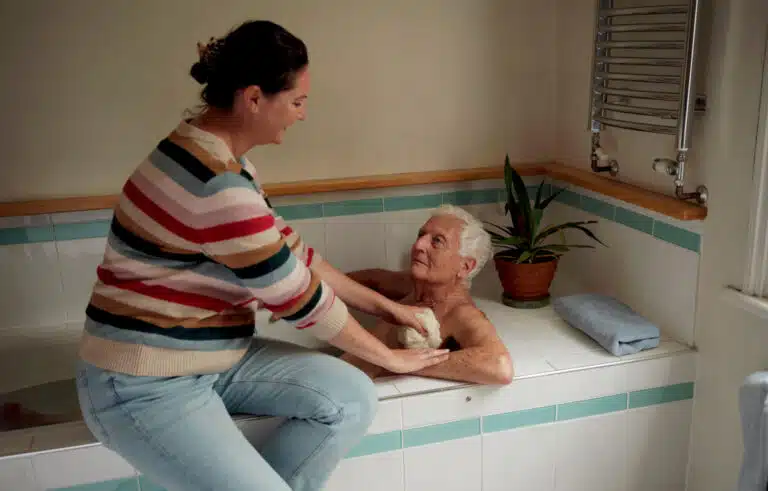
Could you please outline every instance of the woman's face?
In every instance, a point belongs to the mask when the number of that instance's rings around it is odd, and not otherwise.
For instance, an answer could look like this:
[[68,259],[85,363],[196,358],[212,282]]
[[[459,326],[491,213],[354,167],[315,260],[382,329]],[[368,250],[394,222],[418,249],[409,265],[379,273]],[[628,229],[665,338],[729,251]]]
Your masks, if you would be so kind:
[[294,87],[270,96],[265,96],[258,87],[250,87],[246,89],[248,118],[249,133],[254,136],[255,144],[259,145],[270,144],[280,144],[287,129],[297,121],[306,119],[306,106],[310,85],[309,68],[305,68],[296,74]]

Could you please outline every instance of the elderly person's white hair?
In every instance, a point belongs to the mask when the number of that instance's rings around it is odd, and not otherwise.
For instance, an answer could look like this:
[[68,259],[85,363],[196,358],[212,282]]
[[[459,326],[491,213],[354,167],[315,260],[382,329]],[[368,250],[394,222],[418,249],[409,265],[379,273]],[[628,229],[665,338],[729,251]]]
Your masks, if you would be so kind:
[[446,204],[437,208],[432,211],[432,216],[442,216],[446,215],[453,216],[464,222],[460,236],[460,256],[465,257],[473,258],[476,264],[472,271],[468,275],[467,280],[468,284],[482,269],[491,256],[492,252],[492,245],[490,236],[484,229],[482,222],[465,210],[456,206]]

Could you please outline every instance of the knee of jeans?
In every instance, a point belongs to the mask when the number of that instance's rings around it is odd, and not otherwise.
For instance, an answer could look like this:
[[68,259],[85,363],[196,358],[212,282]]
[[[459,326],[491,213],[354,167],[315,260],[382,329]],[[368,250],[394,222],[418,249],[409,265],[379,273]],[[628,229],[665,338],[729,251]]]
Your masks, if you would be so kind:
[[369,377],[362,374],[364,376],[350,379],[347,388],[351,393],[347,403],[344,406],[344,418],[346,423],[362,426],[366,428],[370,425],[375,417],[378,406],[378,395],[374,384]]

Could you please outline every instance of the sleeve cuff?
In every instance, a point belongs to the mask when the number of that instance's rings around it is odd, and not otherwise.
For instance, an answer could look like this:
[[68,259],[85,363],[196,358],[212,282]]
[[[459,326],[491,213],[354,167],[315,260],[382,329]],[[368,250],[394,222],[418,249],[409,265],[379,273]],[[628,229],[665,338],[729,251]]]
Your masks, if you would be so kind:
[[323,341],[327,341],[335,337],[345,326],[348,320],[349,314],[347,307],[343,301],[337,297],[335,297],[331,306],[325,314],[321,317],[312,325],[303,330]]

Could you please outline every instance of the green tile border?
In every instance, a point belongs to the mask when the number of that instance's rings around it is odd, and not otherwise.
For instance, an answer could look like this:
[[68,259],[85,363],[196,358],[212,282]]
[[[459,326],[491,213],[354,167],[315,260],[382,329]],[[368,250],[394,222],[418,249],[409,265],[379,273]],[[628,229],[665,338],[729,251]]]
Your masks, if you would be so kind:
[[640,408],[655,405],[684,400],[693,399],[694,395],[694,383],[684,383],[661,387],[635,391],[629,393],[629,408]]
[[628,397],[627,393],[608,396],[558,405],[557,412],[557,421],[563,421],[626,410],[628,406]]
[[[435,208],[444,203],[462,206],[504,202],[505,190],[499,187],[488,187],[483,189],[450,191],[417,195],[397,196],[313,203],[302,205],[281,205],[274,208],[286,220],[314,219],[376,213]],[[701,239],[699,234],[612,203],[599,197],[589,196],[580,192],[577,186],[568,187],[555,201],[565,204],[644,233],[687,250],[700,253]],[[0,228],[0,246],[64,240],[105,237],[109,229],[109,220],[94,220],[74,223],[8,228]],[[544,182],[543,196],[548,196],[561,186]],[[527,184],[527,190],[533,200],[538,184]]]
[[[135,476],[130,478],[125,478],[77,485],[68,487],[47,489],[47,491],[140,491],[144,491],[144,488],[140,488],[139,481]],[[158,491],[162,488],[154,488]]]
[[428,426],[416,428],[407,429],[403,431],[403,447],[408,448],[464,438],[473,436],[477,436],[481,434],[481,418],[472,418],[463,420]]
[[518,411],[491,415],[482,417],[482,427],[483,433],[489,433],[554,422],[556,419],[557,405],[548,406]]
[[58,224],[53,225],[55,240],[73,240],[91,238],[97,238],[106,237],[110,229],[111,220],[100,220],[98,221]]
[[651,235],[653,231],[654,221],[652,218],[621,207],[617,205],[615,212],[615,221],[626,226],[645,233]]
[[295,205],[275,206],[275,210],[285,221],[292,220],[310,219],[323,218],[323,209],[322,204],[309,204],[307,205]]
[[437,194],[432,194],[392,197],[384,197],[384,211],[386,212],[433,208],[440,206],[443,202],[443,193],[435,193]]
[[10,245],[25,244],[54,241],[55,237],[52,225],[45,226],[19,227],[0,229],[0,245]]
[[654,221],[653,236],[662,240],[695,252],[699,252],[700,248],[700,235],[685,229],[659,221]]
[[350,451],[346,458],[356,457],[397,450],[403,448],[402,441],[403,435],[400,429],[386,433],[366,435],[358,445]]

